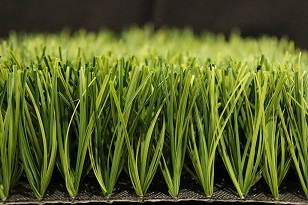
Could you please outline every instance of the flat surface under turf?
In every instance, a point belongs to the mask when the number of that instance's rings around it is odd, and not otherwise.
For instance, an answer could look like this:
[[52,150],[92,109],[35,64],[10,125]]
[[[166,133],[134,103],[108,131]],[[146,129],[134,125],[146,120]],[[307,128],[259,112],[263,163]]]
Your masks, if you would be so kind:
[[33,204],[50,203],[54,204],[59,203],[100,203],[137,202],[180,202],[184,204],[189,201],[193,201],[199,204],[202,202],[214,202],[218,203],[223,202],[260,203],[287,204],[307,204],[308,202],[301,190],[300,184],[297,181],[296,177],[286,177],[286,179],[280,187],[280,200],[274,200],[271,195],[271,194],[264,181],[261,181],[254,186],[250,192],[249,196],[244,199],[239,198],[230,180],[222,177],[218,177],[215,183],[214,193],[212,197],[207,197],[203,194],[202,189],[190,176],[184,174],[181,185],[181,190],[179,195],[176,199],[170,196],[162,178],[159,176],[156,177],[151,185],[147,195],[143,198],[136,196],[129,180],[125,175],[121,175],[116,187],[112,196],[108,197],[102,196],[100,188],[93,175],[88,176],[81,185],[79,193],[77,197],[73,199],[69,197],[62,179],[61,176],[54,176],[46,195],[43,199],[39,200],[35,198],[30,187],[27,182],[24,176],[12,192],[10,197],[3,203],[8,204]]

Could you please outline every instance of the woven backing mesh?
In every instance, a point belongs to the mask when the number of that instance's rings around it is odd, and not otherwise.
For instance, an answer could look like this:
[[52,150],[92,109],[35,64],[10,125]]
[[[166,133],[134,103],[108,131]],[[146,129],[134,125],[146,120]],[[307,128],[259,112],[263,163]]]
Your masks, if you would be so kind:
[[190,176],[184,174],[181,181],[181,188],[179,196],[176,198],[171,197],[168,193],[167,188],[162,177],[159,176],[155,177],[146,196],[141,198],[141,197],[136,196],[129,180],[125,175],[121,175],[116,187],[112,196],[106,197],[102,196],[100,188],[93,175],[88,176],[81,185],[79,193],[77,197],[73,199],[67,193],[66,188],[61,176],[54,177],[47,192],[45,197],[41,200],[36,199],[25,177],[22,177],[20,181],[12,191],[10,197],[3,203],[8,204],[31,204],[54,203],[78,203],[101,202],[105,202],[109,203],[116,202],[156,202],[179,201],[196,201],[219,202],[258,202],[278,204],[307,204],[308,202],[305,197],[297,180],[290,180],[294,177],[288,177],[283,183],[280,188],[280,200],[274,200],[271,195],[271,194],[266,185],[263,181],[256,184],[250,191],[249,196],[244,199],[239,198],[232,184],[227,178],[221,177],[215,180],[214,194],[211,198],[207,197],[203,194],[202,189]]

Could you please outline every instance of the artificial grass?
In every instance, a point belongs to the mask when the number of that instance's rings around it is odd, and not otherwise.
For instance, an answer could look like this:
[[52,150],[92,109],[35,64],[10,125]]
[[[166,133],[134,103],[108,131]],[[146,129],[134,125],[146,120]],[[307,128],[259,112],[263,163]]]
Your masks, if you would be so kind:
[[214,193],[215,173],[214,166],[218,159],[222,161],[240,197],[247,196],[252,186],[263,177],[275,198],[279,198],[279,186],[288,172],[296,172],[305,194],[308,199],[308,182],[307,81],[308,59],[307,52],[296,49],[292,41],[265,36],[258,38],[241,38],[238,33],[231,34],[228,40],[223,36],[206,33],[196,36],[189,30],[164,29],[154,32],[150,25],[143,28],[131,28],[117,35],[105,30],[98,33],[78,32],[71,35],[66,32],[55,34],[11,34],[9,38],[1,40],[0,52],[0,198],[5,201],[23,170],[36,197],[41,199],[47,190],[54,168],[62,173],[68,193],[74,198],[78,193],[79,185],[92,169],[105,196],[112,193],[121,172],[127,172],[137,195],[145,196],[156,173],[162,173],[170,194],[176,198],[180,189],[181,176],[183,169],[200,182],[206,196],[210,196]]

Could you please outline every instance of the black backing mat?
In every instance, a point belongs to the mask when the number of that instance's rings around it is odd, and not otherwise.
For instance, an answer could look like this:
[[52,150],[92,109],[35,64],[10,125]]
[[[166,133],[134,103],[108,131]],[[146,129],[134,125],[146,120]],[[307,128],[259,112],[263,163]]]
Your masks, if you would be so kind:
[[188,175],[184,174],[181,181],[181,188],[179,196],[176,199],[170,196],[162,176],[156,176],[153,181],[145,197],[138,197],[135,193],[127,176],[122,174],[117,183],[114,193],[108,197],[104,197],[101,193],[100,188],[94,176],[90,174],[81,184],[78,196],[73,199],[68,194],[63,180],[61,176],[54,176],[46,194],[44,198],[40,200],[36,199],[25,177],[22,177],[17,186],[13,189],[9,198],[5,201],[0,202],[0,204],[32,204],[57,203],[68,204],[77,203],[104,202],[108,203],[117,202],[159,202],[182,201],[196,201],[219,202],[241,202],[245,203],[250,202],[254,202],[280,204],[308,204],[308,202],[301,189],[301,187],[296,177],[287,177],[286,179],[280,187],[280,196],[279,200],[274,200],[264,181],[261,181],[252,187],[248,196],[244,199],[239,198],[232,183],[228,178],[218,177],[215,182],[214,193],[212,197],[206,197],[203,193],[200,185]]

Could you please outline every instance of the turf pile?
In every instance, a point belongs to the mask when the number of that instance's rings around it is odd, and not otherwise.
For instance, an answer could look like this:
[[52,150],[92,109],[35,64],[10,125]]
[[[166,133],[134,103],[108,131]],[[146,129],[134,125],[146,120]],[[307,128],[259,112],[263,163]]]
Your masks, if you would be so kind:
[[288,172],[296,172],[304,193],[308,198],[308,83],[308,56],[306,52],[295,49],[294,44],[286,39],[263,37],[257,39],[243,38],[234,32],[227,41],[223,36],[206,33],[196,36],[189,30],[164,29],[154,32],[151,27],[128,29],[119,35],[106,31],[95,33],[79,32],[70,36],[67,32],[56,34],[12,34],[0,43],[0,199],[6,199],[22,173],[26,175],[36,197],[41,199],[47,190],[54,170],[58,169],[63,176],[70,197],[76,197],[80,185],[89,172],[93,171],[104,195],[111,195],[120,173],[125,172],[129,177],[137,195],[145,195],[155,175],[162,173],[171,196],[176,197],[179,192],[182,172],[185,171],[200,182],[206,196],[212,196],[215,179],[215,162],[222,161],[240,197],[247,196],[252,186],[263,177],[275,198],[279,198],[279,186]]

